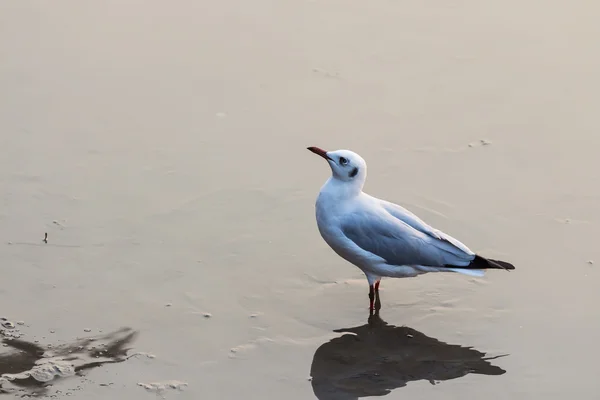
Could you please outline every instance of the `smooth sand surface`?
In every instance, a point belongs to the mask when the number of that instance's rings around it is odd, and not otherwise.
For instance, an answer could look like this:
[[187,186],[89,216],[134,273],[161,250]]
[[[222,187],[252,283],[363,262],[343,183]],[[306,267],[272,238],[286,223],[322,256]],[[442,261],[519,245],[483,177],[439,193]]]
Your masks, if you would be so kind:
[[[600,308],[600,196],[598,151],[600,144],[600,4],[590,1],[358,1],[354,0],[156,1],[19,1],[0,3],[0,307],[5,343],[0,349],[0,373],[18,374],[45,363],[38,376],[56,376],[47,389],[26,376],[1,385],[8,397],[37,392],[79,399],[155,399],[155,390],[168,399],[347,399],[378,394],[390,399],[593,399],[600,391],[597,366]],[[414,279],[382,280],[382,318],[367,326],[367,283],[360,271],[337,257],[317,234],[313,202],[330,169],[305,147],[355,150],[369,162],[366,192],[403,205],[481,254],[514,262],[516,272],[491,271],[481,280],[454,274],[431,274]]]

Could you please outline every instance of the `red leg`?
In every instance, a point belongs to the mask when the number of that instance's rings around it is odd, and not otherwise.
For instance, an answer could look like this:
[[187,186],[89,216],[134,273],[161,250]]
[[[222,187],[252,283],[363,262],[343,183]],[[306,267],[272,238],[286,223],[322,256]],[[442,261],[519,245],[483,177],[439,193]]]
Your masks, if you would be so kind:
[[379,293],[379,288],[380,280],[377,280],[374,286],[375,294],[375,301],[374,306],[375,304],[375,310],[378,311],[381,309],[381,303]]
[[370,285],[369,288],[370,309],[370,311],[373,311],[374,307],[375,294],[373,285]]

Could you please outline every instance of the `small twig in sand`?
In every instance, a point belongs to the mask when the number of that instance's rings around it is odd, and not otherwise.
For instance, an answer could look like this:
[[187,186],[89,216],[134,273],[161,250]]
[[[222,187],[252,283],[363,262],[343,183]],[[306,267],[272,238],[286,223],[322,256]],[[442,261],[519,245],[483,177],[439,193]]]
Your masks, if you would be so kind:
[[46,231],[45,233],[44,240],[43,238],[44,243],[45,243],[49,242],[47,241],[48,237],[48,233]]

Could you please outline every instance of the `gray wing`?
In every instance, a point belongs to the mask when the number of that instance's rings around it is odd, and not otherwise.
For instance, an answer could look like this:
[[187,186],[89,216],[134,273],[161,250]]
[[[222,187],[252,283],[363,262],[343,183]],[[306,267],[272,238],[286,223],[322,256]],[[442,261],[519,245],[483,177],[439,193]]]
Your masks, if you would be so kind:
[[470,250],[467,246],[451,236],[430,226],[410,211],[396,204],[382,200],[379,200],[381,207],[391,215],[415,229],[433,238],[444,241],[452,246],[445,246],[446,250],[457,253],[457,254],[464,253],[474,255],[474,252]]
[[474,256],[465,252],[459,251],[444,240],[434,238],[416,229],[404,222],[387,213],[351,213],[342,222],[341,228],[344,235],[360,248],[384,259],[389,265],[418,265],[440,267],[448,265],[459,266],[467,266]]

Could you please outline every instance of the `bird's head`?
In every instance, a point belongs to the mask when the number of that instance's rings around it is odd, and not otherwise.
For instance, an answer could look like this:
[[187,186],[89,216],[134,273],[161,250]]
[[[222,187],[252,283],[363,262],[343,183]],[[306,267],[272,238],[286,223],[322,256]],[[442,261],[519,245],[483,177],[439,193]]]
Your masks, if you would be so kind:
[[359,187],[362,188],[366,179],[367,167],[365,160],[357,154],[349,150],[326,151],[317,147],[308,147],[307,149],[316,154],[322,157],[327,161],[331,168],[333,178],[339,181],[350,183]]

